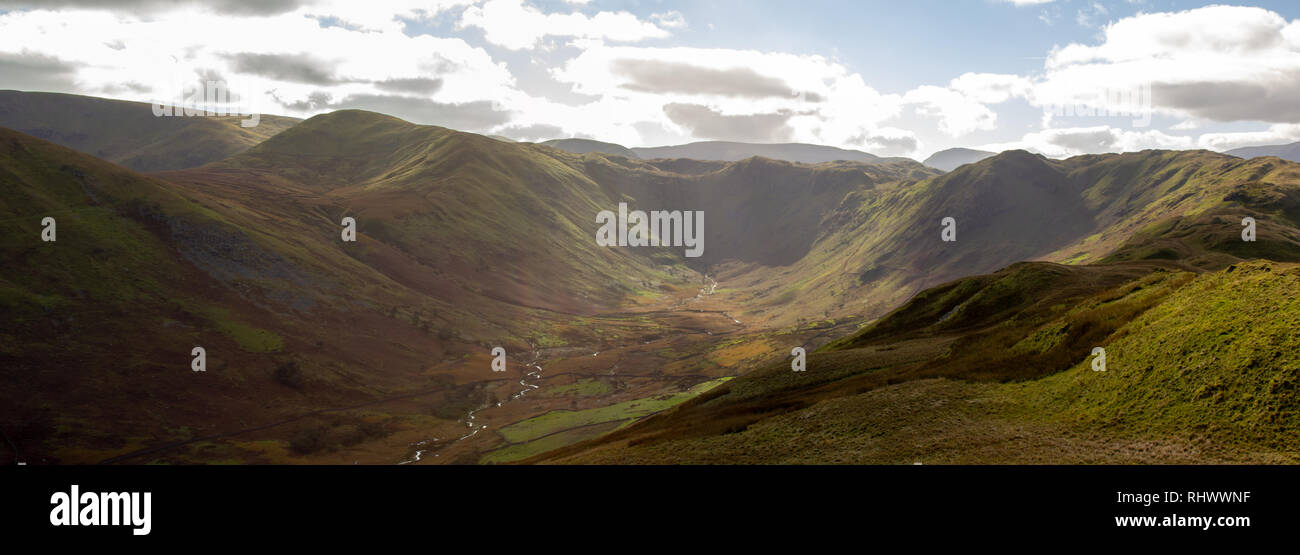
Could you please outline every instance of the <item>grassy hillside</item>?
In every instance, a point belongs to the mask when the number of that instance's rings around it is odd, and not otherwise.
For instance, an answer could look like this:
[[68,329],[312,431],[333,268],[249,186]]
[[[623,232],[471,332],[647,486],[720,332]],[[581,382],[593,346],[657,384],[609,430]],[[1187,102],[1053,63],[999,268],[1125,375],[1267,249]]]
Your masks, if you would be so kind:
[[239,153],[296,124],[299,119],[262,114],[256,127],[242,127],[240,123],[245,118],[237,116],[207,117],[153,117],[151,104],[54,93],[0,91],[0,127],[9,128],[114,162],[138,171],[148,172],[195,167]]
[[[1288,425],[1284,394],[1259,389],[1272,381],[1221,382],[1230,399],[1267,399],[1258,408],[1231,404],[1213,418],[1283,419],[1282,428],[1214,428],[1200,452],[1187,428],[1136,429],[1112,403],[1120,393],[1151,396],[1152,381],[1128,392],[1064,378],[1085,370],[1093,347],[1106,346],[1117,369],[1140,352],[1151,369],[1174,368],[1169,334],[1212,335],[1226,343],[1186,346],[1226,354],[1272,372],[1291,363],[1267,350],[1286,342],[1216,325],[1232,310],[1290,311],[1261,303],[1282,296],[1290,281],[1247,280],[1246,259],[1300,260],[1300,166],[1274,158],[1247,160],[1206,152],[1148,152],[1054,160],[1014,150],[942,174],[912,161],[794,163],[755,156],[737,161],[638,158],[514,143],[351,109],[311,118],[232,156],[199,167],[144,175],[21,133],[4,130],[4,249],[17,270],[0,281],[0,300],[14,317],[3,328],[6,383],[0,430],[46,461],[267,462],[511,462],[560,448],[545,460],[710,461],[748,445],[767,445],[741,457],[756,462],[838,461],[899,462],[918,453],[940,461],[1118,461],[1159,459],[1139,447],[1153,441],[1179,461],[1287,458],[1289,446],[1264,441]],[[623,203],[634,209],[704,211],[705,255],[687,259],[683,247],[609,248],[595,244],[596,214]],[[1196,298],[1216,299],[1225,311],[1178,323]],[[785,356],[796,344],[811,351],[807,373],[791,373]],[[815,449],[799,431],[812,420],[834,425]],[[510,352],[508,373],[491,373],[488,351],[498,345]],[[208,348],[210,372],[189,372],[189,349]],[[59,242],[38,241],[42,216],[58,217]],[[920,429],[951,438],[951,445],[916,446]],[[1258,242],[1240,241],[1242,216],[1258,221]],[[1007,447],[1018,433],[1041,443],[1023,453]],[[339,238],[344,217],[356,218],[357,242]],[[942,241],[940,221],[957,221],[957,242]],[[961,410],[940,411],[920,401],[930,395]],[[1047,408],[1068,395],[1077,403],[1059,414]],[[1176,328],[1135,327],[1156,315]],[[1167,407],[1191,402],[1171,387]],[[141,408],[127,418],[108,419],[125,405]],[[1275,265],[1270,276],[1292,276],[1290,268]],[[983,425],[995,436],[966,436]],[[867,421],[893,432],[862,431]]]
[[[1020,151],[1009,151],[946,174],[855,191],[821,221],[818,238],[798,260],[778,265],[723,263],[714,272],[731,294],[748,308],[740,318],[786,324],[814,318],[879,317],[923,290],[961,277],[992,272],[1021,260],[1038,260],[1070,264],[1172,258],[1212,271],[1241,260],[1259,257],[1282,261],[1295,260],[1298,221],[1292,200],[1300,184],[1300,165],[1275,159],[1244,160],[1205,151],[1156,151],[1052,160]],[[1241,219],[1248,214],[1257,220],[1257,242],[1241,242]],[[956,242],[943,242],[941,221],[949,216],[956,221]]]
[[[12,441],[27,448],[34,461],[94,462],[86,452],[111,452],[152,441],[223,427],[255,414],[271,414],[349,396],[345,388],[317,388],[306,394],[275,384],[274,369],[309,344],[283,317],[226,287],[199,268],[202,260],[244,274],[249,281],[286,282],[309,276],[300,267],[258,247],[238,227],[205,206],[173,191],[169,184],[13,131],[0,130],[0,178],[3,182],[0,221],[4,221],[3,252],[21,271],[7,272],[0,280],[0,300],[7,316],[0,331],[4,361],[3,428]],[[209,374],[190,372],[190,352],[197,345],[207,349]],[[45,215],[56,219],[57,242],[40,241],[41,221]],[[320,372],[319,361],[304,364],[308,377]],[[220,414],[242,416],[214,420]]]
[[[534,462],[595,463],[981,463],[1129,463],[1294,462],[1300,459],[1293,333],[1300,311],[1296,301],[1298,270],[1292,265],[1258,262],[1201,275],[1172,268],[1153,268],[1141,278],[1143,266],[1100,266],[1085,270],[1025,265],[935,289],[857,336],[832,344],[809,357],[807,373],[794,374],[784,360],[736,379],[668,413],[597,440],[539,457]],[[993,293],[1011,313],[948,324],[968,308],[935,319],[931,316],[954,303],[971,308]],[[1107,349],[1107,372],[1093,372],[1090,364],[1093,345]],[[1027,293],[1051,288],[1051,297],[1008,300],[1008,293]]]
[[[200,168],[144,176],[22,134],[6,131],[12,154],[6,161],[11,249],[29,272],[4,287],[17,315],[7,333],[9,381],[23,385],[9,390],[2,428],[30,455],[49,461],[94,462],[122,454],[175,462],[214,460],[302,462],[352,455],[390,463],[405,450],[405,437],[452,436],[466,413],[518,395],[530,359],[582,372],[572,353],[630,348],[618,384],[591,402],[615,405],[669,393],[729,374],[713,363],[676,362],[677,350],[709,352],[706,331],[727,334],[735,329],[724,313],[677,310],[700,288],[700,276],[678,248],[626,249],[596,247],[594,215],[623,201],[647,209],[709,209],[710,250],[754,222],[717,216],[718,211],[755,209],[760,196],[736,206],[734,198],[767,163],[780,171],[770,190],[788,189],[782,202],[768,203],[770,234],[785,233],[795,255],[813,236],[776,227],[783,212],[833,209],[842,195],[877,180],[897,181],[894,170],[803,166],[761,160],[739,165],[629,163],[596,154],[579,156],[536,145],[514,144],[363,112],[345,111],[311,119],[237,156]],[[84,240],[80,219],[59,220],[60,243],[36,243],[40,215],[85,212],[103,211],[95,244]],[[539,397],[507,405],[494,420],[525,420],[568,405],[570,398]],[[760,334],[752,346],[741,341],[713,356],[728,366],[770,350]],[[486,351],[497,344],[511,350],[511,373],[489,373]],[[208,349],[211,373],[189,373],[189,350],[196,344]],[[339,240],[343,216],[358,220],[358,242]],[[825,189],[827,197],[806,206],[791,202],[800,191]],[[146,409],[138,419],[109,419],[111,413],[133,403]],[[107,253],[129,253],[131,265],[93,262]],[[58,266],[30,257],[46,251],[70,257]],[[126,337],[150,337],[150,348],[140,351],[124,343]],[[739,243],[732,248],[746,257],[764,252]],[[37,333],[51,324],[61,331],[47,338]],[[678,367],[668,373],[656,366],[664,360]],[[122,363],[122,372],[97,373]],[[238,419],[215,418],[231,410]]]

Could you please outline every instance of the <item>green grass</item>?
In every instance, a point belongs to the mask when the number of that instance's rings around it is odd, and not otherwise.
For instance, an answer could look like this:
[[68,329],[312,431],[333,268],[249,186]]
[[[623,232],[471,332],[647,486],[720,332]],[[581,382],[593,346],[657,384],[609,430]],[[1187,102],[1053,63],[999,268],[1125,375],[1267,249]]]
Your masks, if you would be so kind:
[[[796,375],[780,364],[760,369],[677,407],[660,418],[644,421],[577,451],[563,449],[550,455],[560,461],[590,463],[909,463],[1133,463],[1292,462],[1300,458],[1300,330],[1300,266],[1255,261],[1200,275],[1158,270],[1109,288],[1086,274],[1051,284],[1054,291],[1092,284],[1064,298],[1021,298],[1010,316],[995,318],[988,328],[961,332],[948,344],[903,330],[895,335],[918,338],[891,343],[890,336],[878,336],[879,344],[813,353],[806,375]],[[1106,348],[1107,372],[1091,371],[1091,347]],[[1077,272],[1104,271],[1126,275],[1122,267],[1076,268]],[[621,441],[618,449],[602,448]]]
[[548,398],[565,397],[586,397],[603,395],[612,392],[613,388],[607,381],[593,378],[581,378],[574,383],[560,386],[550,387],[536,394],[539,396]]
[[577,411],[557,410],[503,427],[496,431],[510,443],[528,442],[540,437],[575,428],[596,424],[634,420],[672,407],[729,380],[731,378],[720,378],[698,384],[686,391],[649,398],[638,399],[598,408]]
[[1020,395],[1040,407],[1045,417],[1102,427],[1122,429],[1131,434],[1156,432],[1184,437],[1207,435],[1267,449],[1300,451],[1300,334],[1300,269],[1253,262],[1201,277],[1124,327],[1121,333],[1103,345],[1107,349],[1108,372],[1092,372],[1085,361],[1063,373],[1019,387]]
[[592,426],[568,430],[556,433],[525,442],[511,445],[489,452],[480,459],[480,463],[487,464],[511,462],[521,460],[559,448],[593,438],[626,424],[627,421],[614,421]]
[[280,351],[284,347],[283,339],[276,333],[247,324],[232,316],[229,310],[214,307],[206,309],[204,316],[214,325],[216,329],[236,342],[245,351],[256,353],[263,353]]

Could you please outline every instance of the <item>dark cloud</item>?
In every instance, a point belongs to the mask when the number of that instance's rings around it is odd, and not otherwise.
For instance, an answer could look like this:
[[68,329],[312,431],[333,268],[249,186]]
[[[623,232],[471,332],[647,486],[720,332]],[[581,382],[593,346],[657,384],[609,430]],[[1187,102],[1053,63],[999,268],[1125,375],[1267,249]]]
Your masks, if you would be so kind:
[[18,54],[0,52],[0,88],[34,91],[66,91],[75,90],[76,86],[74,75],[79,65],[50,56],[26,52]]
[[315,111],[327,109],[331,107],[332,95],[324,91],[317,91],[310,94],[306,100],[291,102],[285,102],[281,100],[273,94],[272,95],[281,105],[293,110],[302,111]]
[[1220,122],[1235,121],[1262,121],[1276,123],[1300,123],[1300,103],[1295,100],[1300,97],[1300,71],[1291,71],[1271,83],[1229,82],[1154,83],[1151,90],[1152,101],[1160,106],[1181,109],[1197,117]]
[[789,141],[794,131],[786,124],[792,115],[790,112],[748,115],[724,115],[706,106],[690,104],[672,103],[664,107],[665,114],[675,123],[691,130],[695,137],[720,140],[765,142]]
[[342,81],[334,77],[332,68],[329,63],[318,59],[308,54],[269,54],[240,53],[223,56],[230,61],[235,72],[246,73],[279,80],[319,85],[337,84]]
[[[749,68],[737,68],[722,70],[700,67],[682,63],[651,60],[620,59],[612,61],[610,70],[631,80],[622,87],[635,91],[654,93],[709,94],[737,97],[761,98],[770,97],[793,97],[799,94],[780,79],[762,75]],[[812,93],[804,93],[806,101],[819,102],[821,97]]]
[[389,92],[430,95],[441,89],[444,80],[437,78],[420,77],[402,78],[394,78],[378,81],[349,79],[336,76],[334,64],[306,53],[294,54],[274,54],[238,53],[222,56],[231,62],[234,72],[251,74],[278,80],[324,86],[348,83],[373,83],[378,89]]
[[436,92],[441,89],[443,83],[443,79],[431,78],[395,78],[382,81],[375,81],[375,86],[382,90],[393,92],[406,93],[431,94]]
[[102,0],[0,0],[0,9],[12,10],[78,8],[110,10],[116,13],[139,15],[166,11],[180,7],[193,6],[206,7],[210,12],[243,15],[267,16],[281,14],[311,2],[304,0]]

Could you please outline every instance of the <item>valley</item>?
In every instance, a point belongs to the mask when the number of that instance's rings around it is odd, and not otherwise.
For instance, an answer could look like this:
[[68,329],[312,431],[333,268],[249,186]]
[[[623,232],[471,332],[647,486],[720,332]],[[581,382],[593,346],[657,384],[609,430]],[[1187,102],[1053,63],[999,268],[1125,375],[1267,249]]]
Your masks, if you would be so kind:
[[[0,246],[10,269],[0,282],[3,431],[16,455],[39,464],[692,464],[1174,463],[1295,461],[1297,451],[1294,342],[1296,263],[1300,261],[1300,164],[1268,157],[1247,160],[1207,151],[1150,151],[1053,159],[1014,149],[943,171],[908,160],[878,158],[801,163],[758,157],[729,160],[631,157],[611,147],[576,153],[540,144],[509,142],[358,110],[341,110],[294,123],[249,145],[238,126],[204,127],[239,147],[182,165],[141,171],[93,156],[116,131],[81,129],[67,145],[0,128]],[[626,207],[703,220],[699,241],[601,243],[601,217]],[[808,351],[807,372],[791,372],[788,355],[795,346]],[[190,372],[188,353],[201,345],[207,354],[207,372]],[[58,219],[58,241],[39,241],[44,217]],[[1107,349],[1108,372],[1088,370],[1096,346]],[[1258,222],[1257,238],[1242,240],[1243,217]],[[341,221],[355,222],[356,241],[340,241]],[[492,371],[493,350],[506,351],[505,372]],[[955,236],[940,235],[946,221],[956,222]]]

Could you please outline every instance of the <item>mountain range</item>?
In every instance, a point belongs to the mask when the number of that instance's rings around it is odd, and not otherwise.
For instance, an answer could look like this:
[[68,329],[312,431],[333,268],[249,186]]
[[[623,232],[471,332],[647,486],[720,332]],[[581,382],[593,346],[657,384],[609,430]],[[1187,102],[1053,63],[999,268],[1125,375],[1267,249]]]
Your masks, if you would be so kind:
[[738,161],[753,157],[760,157],[791,162],[810,164],[841,161],[870,163],[903,162],[911,159],[899,157],[886,158],[860,151],[820,145],[797,143],[769,144],[716,141],[706,141],[672,146],[628,148],[616,144],[577,138],[545,141],[540,144],[579,154],[594,152],[643,159],[672,159],[677,158],[710,161]]
[[0,90],[0,126],[75,149],[138,171],[155,171],[195,167],[239,153],[298,123],[299,119],[264,114],[256,127],[243,127],[239,116],[203,117],[154,117],[151,104],[54,93],[40,93]]
[[1281,145],[1276,145],[1249,147],[1241,148],[1225,151],[1226,154],[1248,159],[1252,158],[1273,156],[1292,161],[1300,161],[1300,142]]
[[[148,106],[62,95],[8,93],[0,128],[0,246],[13,269],[0,282],[4,381],[0,427],[21,457],[47,462],[499,463],[504,462],[1270,462],[1294,459],[1297,426],[1292,326],[1300,320],[1294,263],[1300,262],[1300,165],[1276,158],[1245,159],[1206,151],[1149,151],[1057,159],[1011,150],[944,171],[906,159],[779,161],[727,143],[645,155],[592,142],[516,143],[349,109],[251,131],[215,118],[154,118]],[[634,209],[704,212],[704,255],[690,258],[678,247],[603,247],[596,242],[597,214],[624,204]],[[1110,371],[1093,373],[1089,366],[1094,346],[1107,348]],[[808,350],[808,371],[792,373],[788,357],[795,346]],[[46,216],[57,221],[57,241],[41,241]],[[206,372],[191,369],[194,347],[206,351]],[[65,119],[42,116],[45,110],[91,110]],[[506,351],[505,373],[491,367],[496,346]],[[1241,240],[1246,217],[1254,220],[1255,241]],[[343,240],[345,217],[355,223],[356,241]],[[758,145],[801,156],[791,145]]]

